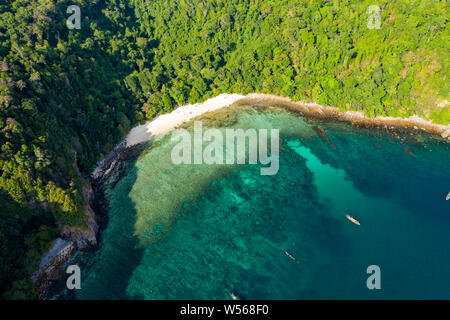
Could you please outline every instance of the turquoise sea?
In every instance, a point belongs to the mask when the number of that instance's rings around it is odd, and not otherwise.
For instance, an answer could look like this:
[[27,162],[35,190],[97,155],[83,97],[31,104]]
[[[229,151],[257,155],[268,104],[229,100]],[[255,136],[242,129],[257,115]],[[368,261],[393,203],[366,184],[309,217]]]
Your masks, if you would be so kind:
[[[280,129],[279,172],[275,175],[260,176],[261,165],[173,165],[170,156],[173,145],[170,132],[150,143],[140,157],[104,182],[105,214],[108,218],[97,250],[80,254],[76,260],[81,269],[81,290],[63,293],[58,297],[65,299],[231,299],[230,292],[244,299],[450,299],[450,201],[444,200],[450,189],[450,144],[418,130],[395,133],[382,129],[356,128],[350,124],[331,121],[308,120],[279,108],[232,107],[202,117],[203,125],[220,129],[231,128]],[[378,265],[381,271],[381,289],[369,290],[366,285],[369,265]],[[360,221],[360,227],[345,218],[347,212]],[[192,131],[192,123],[184,126]]]

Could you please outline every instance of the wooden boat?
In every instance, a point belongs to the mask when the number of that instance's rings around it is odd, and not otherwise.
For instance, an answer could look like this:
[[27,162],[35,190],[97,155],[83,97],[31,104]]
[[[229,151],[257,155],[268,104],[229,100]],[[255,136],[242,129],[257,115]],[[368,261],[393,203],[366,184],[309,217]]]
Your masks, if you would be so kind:
[[285,252],[285,253],[288,257],[294,261],[296,260],[295,257],[294,257],[286,251]]
[[350,215],[348,214],[346,214],[346,218],[357,225],[360,225],[360,222],[356,219]]

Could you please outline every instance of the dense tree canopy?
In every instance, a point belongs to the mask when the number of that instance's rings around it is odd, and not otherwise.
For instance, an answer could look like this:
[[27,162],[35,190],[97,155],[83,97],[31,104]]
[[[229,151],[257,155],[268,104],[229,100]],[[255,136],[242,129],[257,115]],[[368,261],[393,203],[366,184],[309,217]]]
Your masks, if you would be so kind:
[[[296,100],[315,101],[321,104],[337,106],[342,110],[362,110],[371,116],[419,116],[448,125],[450,119],[448,75],[449,71],[449,49],[448,7],[445,0],[380,1],[381,24],[379,29],[369,29],[367,8],[374,3],[368,0],[129,0],[2,0],[0,8],[0,191],[2,220],[0,226],[2,253],[0,290],[5,298],[30,296],[29,277],[39,257],[55,235],[54,226],[83,225],[85,204],[81,194],[81,186],[95,163],[119,141],[132,126],[159,113],[170,112],[178,105],[199,102],[223,92],[234,93],[260,92],[287,96]],[[81,7],[81,29],[69,30],[66,25],[68,5],[77,4]]]

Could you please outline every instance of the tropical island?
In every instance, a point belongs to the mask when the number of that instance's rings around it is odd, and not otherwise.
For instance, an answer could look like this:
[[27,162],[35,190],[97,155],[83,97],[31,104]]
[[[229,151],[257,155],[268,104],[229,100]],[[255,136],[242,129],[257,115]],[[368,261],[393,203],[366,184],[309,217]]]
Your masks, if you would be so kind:
[[[87,249],[97,244],[95,214],[90,205],[90,176],[97,163],[125,138],[132,128],[188,104],[200,103],[224,93],[245,95],[256,92],[331,107],[338,113],[359,111],[366,117],[418,117],[441,128],[450,125],[449,87],[448,12],[446,1],[400,1],[379,3],[381,24],[379,28],[368,28],[370,1],[257,1],[129,0],[71,1],[31,0],[27,1],[5,0],[0,5],[0,241],[2,247],[0,263],[0,290],[2,299],[32,299],[37,297],[31,277],[37,270],[42,257],[59,237],[73,241],[77,249]],[[75,4],[81,8],[81,29],[69,29],[67,7]]]

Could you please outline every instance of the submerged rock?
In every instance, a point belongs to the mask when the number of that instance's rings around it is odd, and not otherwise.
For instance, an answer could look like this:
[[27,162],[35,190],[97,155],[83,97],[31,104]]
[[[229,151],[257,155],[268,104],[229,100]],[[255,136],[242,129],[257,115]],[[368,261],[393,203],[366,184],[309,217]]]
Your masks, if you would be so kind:
[[318,134],[320,138],[328,144],[332,149],[336,150],[336,145],[334,145],[331,141],[328,136],[323,129],[316,126],[313,126],[313,130]]

